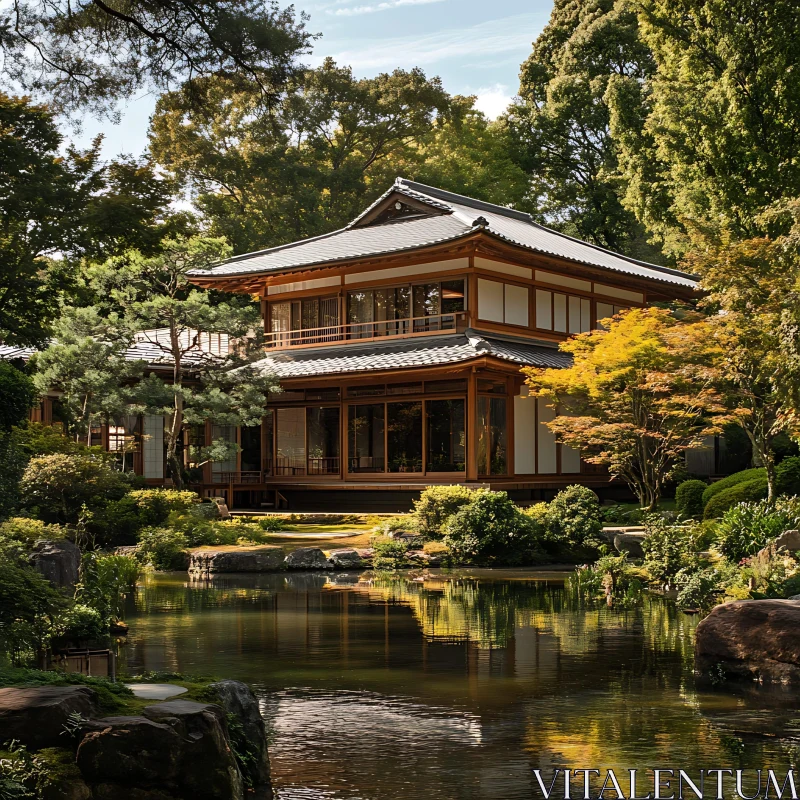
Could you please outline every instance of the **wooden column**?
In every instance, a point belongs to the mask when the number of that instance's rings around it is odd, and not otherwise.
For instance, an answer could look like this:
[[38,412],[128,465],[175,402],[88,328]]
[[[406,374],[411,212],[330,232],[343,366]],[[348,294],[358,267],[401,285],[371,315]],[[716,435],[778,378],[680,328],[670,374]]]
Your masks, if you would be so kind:
[[477,375],[474,367],[468,376],[467,397],[466,431],[467,443],[466,466],[466,481],[477,481],[478,476],[477,457]]

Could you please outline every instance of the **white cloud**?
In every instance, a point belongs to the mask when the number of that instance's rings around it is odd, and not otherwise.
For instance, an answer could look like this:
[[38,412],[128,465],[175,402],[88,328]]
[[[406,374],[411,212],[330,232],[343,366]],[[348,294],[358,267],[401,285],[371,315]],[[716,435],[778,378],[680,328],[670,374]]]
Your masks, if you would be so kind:
[[465,93],[476,95],[477,99],[475,105],[477,109],[481,111],[490,119],[494,119],[506,111],[513,98],[508,92],[508,86],[498,83],[490,87],[486,88],[480,88],[475,91]]
[[357,49],[346,49],[334,54],[334,59],[339,63],[349,64],[356,70],[392,69],[398,66],[410,66],[431,64],[452,58],[463,58],[476,70],[475,62],[483,57],[502,54],[509,61],[518,64],[523,56],[530,51],[532,41],[542,26],[542,14],[522,14],[495,20],[491,20],[465,28],[450,29],[422,36],[414,35],[385,39]]
[[333,9],[328,9],[326,13],[336,16],[356,16],[384,11],[403,6],[424,5],[434,3],[445,2],[445,0],[387,0],[374,4],[357,6],[348,8],[344,7]]

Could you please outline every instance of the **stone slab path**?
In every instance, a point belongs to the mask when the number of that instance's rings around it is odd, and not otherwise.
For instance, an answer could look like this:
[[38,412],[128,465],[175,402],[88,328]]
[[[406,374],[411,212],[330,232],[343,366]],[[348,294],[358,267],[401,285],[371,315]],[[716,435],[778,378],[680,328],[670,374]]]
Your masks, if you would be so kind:
[[163,700],[180,695],[188,691],[186,688],[169,684],[137,684],[124,684],[127,688],[131,689],[133,693],[136,697],[148,700]]

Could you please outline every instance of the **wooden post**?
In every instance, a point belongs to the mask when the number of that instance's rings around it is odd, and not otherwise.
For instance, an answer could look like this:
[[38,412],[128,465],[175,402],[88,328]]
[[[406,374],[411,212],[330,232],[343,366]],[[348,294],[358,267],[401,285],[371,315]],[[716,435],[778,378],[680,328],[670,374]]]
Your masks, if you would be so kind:
[[477,481],[478,476],[477,453],[477,375],[474,367],[468,376],[467,397],[466,431],[467,443],[466,481]]

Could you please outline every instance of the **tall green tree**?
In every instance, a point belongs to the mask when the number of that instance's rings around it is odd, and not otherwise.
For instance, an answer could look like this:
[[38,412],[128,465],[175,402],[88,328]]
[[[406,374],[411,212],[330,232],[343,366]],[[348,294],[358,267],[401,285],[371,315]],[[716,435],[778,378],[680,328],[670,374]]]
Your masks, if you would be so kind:
[[398,173],[421,182],[497,204],[521,208],[525,205],[528,189],[528,176],[516,161],[514,139],[504,121],[491,121],[481,112],[473,107],[474,97],[455,97],[452,102],[459,108],[450,118],[437,120],[429,137],[423,139],[405,163],[391,162]]
[[155,160],[191,188],[197,208],[208,221],[212,234],[226,236],[237,253],[320,234],[347,223],[390,184],[404,165],[419,163],[418,143],[430,136],[436,120],[449,118],[455,107],[438,78],[428,79],[420,69],[399,70],[367,79],[356,79],[349,68],[338,66],[329,58],[319,68],[306,71],[296,87],[274,108],[266,109],[256,86],[217,75],[161,97],[151,124],[150,150]]
[[773,445],[777,437],[786,433],[800,438],[800,315],[797,310],[800,305],[800,202],[794,200],[780,205],[759,216],[755,223],[773,234],[736,241],[729,232],[720,240],[710,239],[692,250],[684,263],[702,276],[702,282],[707,291],[705,302],[712,314],[708,323],[720,348],[720,356],[714,364],[713,380],[729,411],[730,419],[740,425],[750,440],[755,462],[766,469],[770,499],[775,495],[775,456]]
[[143,89],[165,90],[189,80],[218,73],[255,83],[264,101],[273,102],[295,70],[297,56],[306,52],[312,37],[305,29],[305,16],[297,17],[292,6],[282,8],[276,0],[170,0],[164,3],[147,0],[48,0],[15,0],[0,7],[0,52],[3,58],[3,76],[8,83],[47,98],[60,112],[89,108],[106,116],[114,111],[117,100],[131,97]]
[[661,261],[658,247],[648,244],[645,230],[634,214],[623,206],[617,171],[617,148],[610,132],[606,93],[615,76],[635,82],[645,81],[654,68],[649,48],[641,39],[637,14],[628,0],[556,0],[548,25],[534,43],[533,52],[521,67],[519,99],[507,112],[509,130],[517,140],[516,158],[530,178],[528,207],[542,222],[582,239],[624,253],[654,261]]
[[[134,250],[93,267],[89,279],[95,292],[117,306],[122,332],[135,332],[135,339],[154,353],[148,359],[162,361],[171,370],[168,379],[154,373],[146,374],[137,386],[137,400],[145,412],[165,417],[165,445],[168,470],[175,484],[180,487],[183,483],[184,472],[179,455],[185,424],[198,425],[209,419],[217,424],[251,426],[261,423],[269,392],[277,388],[273,377],[254,367],[253,362],[263,356],[260,311],[256,304],[242,305],[236,297],[221,298],[191,285],[187,274],[193,269],[204,267],[229,255],[231,250],[222,239],[196,237],[164,241],[159,253],[148,257]],[[230,443],[211,443],[214,458],[223,459],[230,455]],[[222,336],[221,348],[203,345],[208,334]]]
[[35,385],[42,396],[54,390],[59,392],[59,396],[69,429],[77,441],[85,437],[87,445],[91,445],[91,431],[93,426],[140,411],[137,403],[135,382],[142,375],[145,362],[126,359],[126,352],[133,342],[133,334],[120,321],[116,314],[105,316],[97,307],[65,308],[53,329],[54,339],[45,350],[32,358]]
[[69,283],[69,269],[63,255],[81,247],[83,226],[81,220],[83,209],[93,194],[102,188],[102,180],[97,162],[97,146],[83,153],[68,148],[64,156],[60,151],[62,140],[51,115],[44,107],[32,105],[28,100],[0,94],[0,224],[0,340],[12,344],[41,344],[47,336],[47,325],[58,312],[60,294]]
[[793,77],[800,66],[800,43],[796,34],[800,21],[800,5],[791,0],[642,0],[637,4],[640,34],[653,56],[656,68],[643,75],[618,74],[608,87],[607,97],[611,110],[611,130],[619,152],[620,174],[626,185],[624,203],[653,234],[665,240],[668,251],[680,255],[689,249],[693,231],[715,234],[725,230],[738,240],[764,235],[760,213],[774,202],[800,195],[800,165],[796,156],[800,127],[800,83]]

